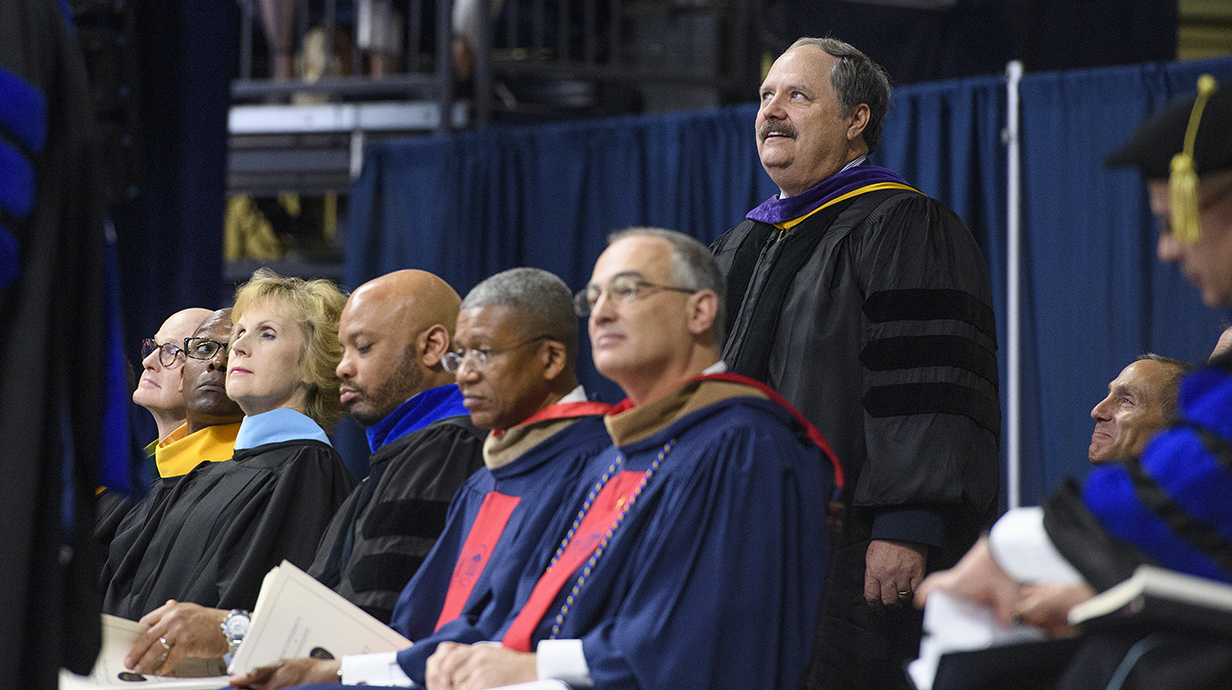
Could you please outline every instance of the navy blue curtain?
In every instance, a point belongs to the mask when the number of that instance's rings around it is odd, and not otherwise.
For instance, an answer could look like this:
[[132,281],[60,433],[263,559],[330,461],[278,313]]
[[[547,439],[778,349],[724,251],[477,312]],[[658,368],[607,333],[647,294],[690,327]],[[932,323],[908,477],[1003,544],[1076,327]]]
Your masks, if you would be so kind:
[[[136,9],[140,82],[131,86],[139,103],[140,139],[134,143],[142,153],[141,183],[134,198],[111,210],[115,223],[124,333],[124,355],[140,376],[140,339],[153,336],[161,323],[174,312],[189,307],[219,308],[230,302],[231,295],[224,291],[222,276],[222,233],[226,186],[227,109],[239,50],[240,20],[238,4],[232,1],[140,0]],[[142,410],[132,417],[136,443],[140,448],[155,438],[156,430],[149,413]]]
[[[750,208],[777,191],[758,164],[753,133],[754,104],[702,112],[519,128],[493,127],[483,131],[369,145],[363,172],[352,188],[344,277],[349,287],[400,267],[436,272],[462,293],[495,271],[526,264],[555,272],[576,290],[584,284],[609,231],[638,223],[678,229],[708,242],[739,222]],[[1106,384],[1139,353],[1149,350],[1191,360],[1203,360],[1215,341],[1223,315],[1204,308],[1174,268],[1160,266],[1153,256],[1155,231],[1136,172],[1103,170],[1102,160],[1146,114],[1193,89],[1198,74],[1206,70],[1232,83],[1232,57],[1209,61],[1027,75],[1021,83],[1024,217],[1023,502],[1039,502],[1064,476],[1086,474],[1091,407],[1105,395]],[[898,171],[921,190],[949,204],[969,224],[990,264],[1001,347],[1002,388],[1005,392],[1006,152],[1000,136],[1005,124],[1005,85],[998,76],[897,88],[876,162]],[[621,393],[593,371],[583,342],[582,377],[588,388],[613,402]]]
[[[493,127],[480,131],[379,144],[367,148],[363,173],[352,187],[344,282],[352,289],[367,280],[398,268],[417,268],[437,273],[463,294],[490,274],[516,266],[535,266],[554,272],[574,289],[583,287],[610,231],[633,225],[654,225],[678,229],[709,242],[776,190],[758,163],[753,133],[754,106],[745,106],[703,112],[514,128]],[[581,377],[589,390],[614,403],[623,397],[615,386],[595,373],[583,342]]]

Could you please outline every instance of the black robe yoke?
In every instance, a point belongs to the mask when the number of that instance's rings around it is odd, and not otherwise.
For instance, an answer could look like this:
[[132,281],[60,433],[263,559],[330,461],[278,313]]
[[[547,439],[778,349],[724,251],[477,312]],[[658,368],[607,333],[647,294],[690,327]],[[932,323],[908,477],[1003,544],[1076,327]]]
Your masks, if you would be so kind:
[[335,449],[316,440],[293,440],[237,450],[233,459],[220,463],[203,463],[182,478],[159,508],[161,515],[150,517],[142,529],[125,537],[131,544],[121,544],[118,535],[112,544],[111,578],[105,592],[104,611],[134,620],[171,599],[222,609],[254,607],[264,576],[285,558],[303,569],[311,562],[317,544],[331,517],[355,484]]
[[[426,557],[444,528],[450,499],[471,474],[483,466],[482,448],[487,432],[473,426],[468,415],[442,419],[379,448],[370,458],[371,473],[338,511],[324,535],[308,573],[381,621],[388,623],[401,592]],[[376,487],[364,486],[374,480]],[[365,506],[357,506],[362,496]]]
[[[893,631],[874,632],[897,615],[875,616],[863,600],[864,560],[868,539],[897,539],[929,544],[928,569],[948,566],[961,556],[996,513],[999,482],[999,407],[995,328],[987,266],[971,233],[954,213],[921,193],[906,191],[857,195],[827,224],[827,213],[810,216],[779,238],[779,229],[750,219],[720,237],[712,247],[722,272],[733,282],[733,265],[743,244],[770,232],[762,246],[750,245],[740,256],[755,258],[744,295],[728,295],[730,329],[722,359],[737,363],[741,349],[770,337],[764,383],[776,389],[823,433],[840,459],[845,474],[847,511],[844,536],[834,554],[827,611],[848,623],[823,633],[822,644],[846,641],[851,650],[838,652],[835,663],[858,675],[883,666],[902,677],[877,638],[902,638],[889,644],[914,657],[912,637],[918,638],[919,620],[903,620],[904,637]],[[772,330],[750,326],[757,301],[777,298],[764,290],[777,260],[810,239],[817,242],[788,283]],[[881,680],[864,684],[843,679],[832,687],[878,687]]]

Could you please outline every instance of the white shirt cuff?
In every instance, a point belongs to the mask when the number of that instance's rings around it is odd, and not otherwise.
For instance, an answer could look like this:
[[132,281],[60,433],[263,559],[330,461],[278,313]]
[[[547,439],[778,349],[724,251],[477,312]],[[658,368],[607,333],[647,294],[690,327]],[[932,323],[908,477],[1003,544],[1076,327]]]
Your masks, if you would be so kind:
[[989,536],[990,551],[997,564],[1013,579],[1022,583],[1054,582],[1065,585],[1075,585],[1083,583],[1084,579],[1060,553],[1049,539],[1043,524],[1043,509],[1039,507],[1015,508],[1004,514],[994,525]]
[[589,674],[589,668],[585,658],[581,639],[556,639],[540,641],[536,649],[536,663],[539,680],[558,679],[576,687],[591,687],[593,682]]
[[414,682],[403,671],[397,662],[397,651],[356,655],[344,655],[341,661],[342,683],[348,685],[361,685],[408,687],[414,687]]

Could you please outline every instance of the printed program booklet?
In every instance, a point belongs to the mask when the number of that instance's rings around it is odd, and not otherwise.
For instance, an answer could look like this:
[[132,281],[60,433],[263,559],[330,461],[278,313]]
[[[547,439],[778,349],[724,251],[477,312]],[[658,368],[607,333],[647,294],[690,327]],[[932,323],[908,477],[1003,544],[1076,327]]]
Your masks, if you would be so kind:
[[344,655],[396,651],[411,646],[411,642],[380,621],[342,597],[286,560],[265,576],[252,617],[252,625],[231,663],[230,671],[235,674],[275,663],[282,659],[308,657],[335,659]]

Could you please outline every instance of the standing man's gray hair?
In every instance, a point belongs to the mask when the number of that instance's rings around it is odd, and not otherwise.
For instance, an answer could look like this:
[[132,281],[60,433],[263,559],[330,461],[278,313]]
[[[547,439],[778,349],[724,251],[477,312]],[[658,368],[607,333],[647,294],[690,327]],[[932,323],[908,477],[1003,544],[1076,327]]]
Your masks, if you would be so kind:
[[806,45],[816,46],[836,59],[830,76],[831,84],[844,111],[844,116],[861,103],[869,106],[870,116],[862,135],[870,154],[878,148],[883,122],[889,106],[891,91],[888,75],[882,67],[874,62],[854,46],[834,38],[802,37],[794,42],[787,51]]
[[517,322],[524,337],[546,336],[565,345],[569,363],[575,362],[578,348],[578,318],[574,310],[572,293],[560,277],[542,269],[522,267],[500,272],[482,281],[466,295],[460,306],[460,310],[480,307],[497,306],[508,307],[518,312]]
[[633,236],[645,236],[661,238],[671,244],[674,250],[673,261],[676,286],[696,291],[709,290],[717,294],[718,302],[713,329],[715,340],[720,344],[725,340],[726,317],[726,282],[709,249],[694,238],[680,232],[661,228],[647,227],[631,227],[611,233],[608,238],[609,245],[622,238]]

